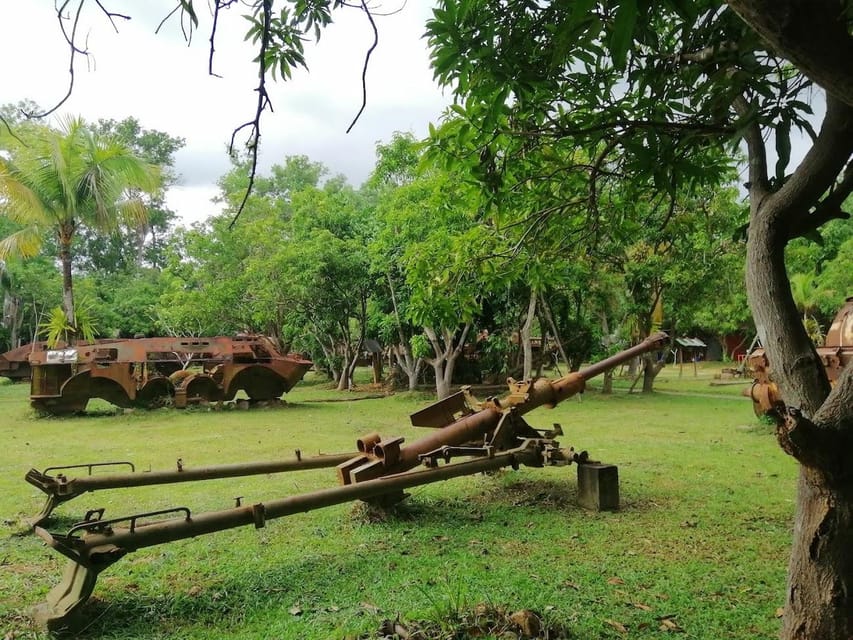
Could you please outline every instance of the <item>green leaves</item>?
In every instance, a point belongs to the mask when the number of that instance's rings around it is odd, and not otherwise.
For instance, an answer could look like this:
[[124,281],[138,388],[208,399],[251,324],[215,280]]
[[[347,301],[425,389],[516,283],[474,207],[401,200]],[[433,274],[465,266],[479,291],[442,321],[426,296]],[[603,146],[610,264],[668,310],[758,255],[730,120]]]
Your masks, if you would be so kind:
[[610,37],[610,52],[616,69],[624,69],[628,52],[634,36],[634,29],[638,16],[638,9],[636,0],[620,0],[617,7]]
[[74,324],[68,322],[65,312],[61,306],[56,306],[49,311],[47,318],[39,327],[41,333],[50,348],[54,348],[59,343],[71,344],[76,337],[88,341],[93,341],[98,331],[92,312],[93,307],[87,300],[79,304],[75,310]]
[[315,40],[319,40],[323,29],[332,22],[331,10],[344,4],[336,0],[295,0],[290,7],[285,3],[276,15],[273,11],[273,3],[269,0],[254,3],[254,13],[243,17],[251,24],[244,36],[244,40],[258,46],[259,55],[253,61],[260,62],[263,54],[263,69],[270,72],[273,79],[288,80],[296,67],[307,68],[304,47],[304,43],[310,34]]

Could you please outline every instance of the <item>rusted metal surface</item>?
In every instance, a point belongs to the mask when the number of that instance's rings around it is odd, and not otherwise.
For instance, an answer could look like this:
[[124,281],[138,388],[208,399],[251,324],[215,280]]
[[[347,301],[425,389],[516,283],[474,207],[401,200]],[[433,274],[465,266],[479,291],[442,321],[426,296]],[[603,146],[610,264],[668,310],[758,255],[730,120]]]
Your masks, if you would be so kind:
[[295,354],[281,354],[270,339],[263,336],[217,337],[199,338],[149,338],[82,343],[52,350],[44,344],[29,353],[29,364],[32,369],[30,401],[34,408],[45,413],[64,414],[83,411],[90,398],[101,398],[120,407],[155,407],[170,404],[181,409],[192,404],[232,400],[238,391],[243,390],[251,401],[277,400],[301,379],[312,363]]
[[[34,613],[37,622],[54,631],[60,631],[72,625],[74,615],[92,594],[99,574],[128,553],[143,548],[242,526],[264,527],[269,520],[360,499],[365,499],[425,484],[521,464],[536,463],[540,454],[535,443],[526,443],[512,451],[505,452],[492,458],[479,459],[375,480],[345,487],[337,487],[276,500],[196,515],[183,507],[113,520],[92,520],[75,525],[64,534],[50,533],[38,527],[34,530],[48,545],[69,559],[62,581],[48,593],[46,600]],[[151,521],[155,516],[179,515],[165,520]]]
[[514,431],[516,437],[538,437],[538,433],[528,427],[529,431],[520,426],[520,416],[540,406],[552,407],[563,400],[583,391],[587,380],[643,353],[663,347],[667,338],[665,333],[658,333],[633,347],[582,370],[568,374],[556,380],[542,379],[520,382],[509,379],[509,393],[501,398],[491,398],[473,406],[460,394],[456,394],[417,413],[413,423],[433,425],[437,416],[446,415],[455,418],[449,424],[395,452],[393,459],[385,458],[386,449],[381,441],[374,444],[373,449],[359,447],[363,454],[337,467],[339,480],[344,485],[373,479],[387,474],[404,472],[420,464],[421,456],[444,446],[458,446],[470,443],[482,444],[484,439],[492,445],[507,448],[501,440],[504,436],[499,428],[503,420],[512,415],[516,423]]
[[[338,475],[343,485],[299,495],[248,505],[237,504],[234,508],[195,515],[185,506],[105,520],[103,510],[89,511],[85,519],[62,534],[51,533],[39,527],[34,530],[51,547],[69,559],[62,581],[51,590],[35,615],[38,622],[55,631],[69,627],[93,591],[99,574],[127,554],[143,548],[245,525],[261,528],[269,520],[355,500],[394,502],[407,488],[506,467],[582,464],[588,461],[587,453],[561,447],[554,437],[563,433],[558,424],[550,431],[536,431],[524,421],[521,415],[539,406],[551,406],[583,390],[586,380],[641,353],[663,347],[666,334],[656,334],[639,345],[600,364],[553,381],[519,382],[510,380],[510,392],[502,398],[492,398],[467,409],[464,416],[403,448],[401,437],[385,439],[373,432],[358,440],[359,454],[338,465]],[[185,470],[164,475],[164,481],[172,481]],[[472,458],[466,461],[452,462],[458,457]],[[425,469],[412,471],[417,465],[425,465]]]
[[28,380],[31,376],[31,370],[28,359],[30,351],[34,348],[34,345],[28,344],[15,349],[11,350],[0,355],[0,377],[6,377],[14,381]]
[[[831,384],[835,383],[844,368],[853,362],[853,296],[846,299],[845,303],[836,315],[825,337],[823,346],[816,349]],[[778,404],[784,402],[779,389],[773,379],[771,367],[764,348],[757,348],[748,357],[747,366],[753,377],[753,385],[743,393],[752,399],[755,414],[760,417],[772,409]]]
[[[94,463],[45,468],[42,472],[32,468],[25,476],[25,480],[46,494],[47,499],[41,512],[28,521],[33,525],[43,524],[57,506],[85,493],[102,490],[178,483],[205,480],[240,477],[333,467],[353,457],[354,453],[331,454],[305,457],[297,449],[294,459],[212,466],[195,468],[187,467],[182,460],[178,461],[176,470],[135,472],[135,466],[129,462]],[[103,470],[111,467],[131,470],[124,473],[92,474],[96,470]],[[85,469],[89,475],[69,477],[66,472]]]

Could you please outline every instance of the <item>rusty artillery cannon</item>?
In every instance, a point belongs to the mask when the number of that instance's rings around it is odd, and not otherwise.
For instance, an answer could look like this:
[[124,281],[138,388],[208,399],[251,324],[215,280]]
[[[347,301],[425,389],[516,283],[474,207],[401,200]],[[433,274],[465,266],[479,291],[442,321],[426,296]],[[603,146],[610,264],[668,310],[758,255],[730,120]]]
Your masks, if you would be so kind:
[[36,410],[51,414],[65,414],[83,411],[91,398],[101,398],[120,407],[154,407],[170,404],[181,409],[193,404],[232,400],[238,391],[244,391],[251,402],[277,400],[301,379],[313,363],[296,355],[280,353],[272,340],[264,336],[251,335],[233,337],[153,338],[102,340],[92,343],[82,342],[62,348],[51,348],[40,342],[29,352],[28,363],[31,370],[31,404]]
[[[826,335],[823,346],[816,348],[830,382],[833,386],[844,368],[853,362],[853,297],[849,297],[834,318]],[[758,348],[751,352],[747,360],[747,368],[752,372],[753,382],[750,388],[744,391],[744,395],[752,399],[754,412],[759,418],[775,407],[777,403],[783,402],[780,391],[772,376],[771,365],[763,348]]]
[[[658,333],[631,348],[590,367],[555,380],[509,381],[509,394],[477,403],[466,390],[412,415],[414,426],[440,427],[434,432],[403,447],[403,438],[384,439],[372,432],[358,440],[359,453],[300,459],[289,464],[273,463],[276,469],[234,465],[199,470],[194,478],[186,476],[188,468],[152,475],[150,484],[285,471],[336,465],[340,486],[253,504],[238,504],[234,508],[198,514],[183,506],[107,520],[102,509],[89,511],[83,521],[72,526],[64,533],[53,533],[35,526],[36,535],[69,560],[62,581],[50,591],[35,613],[37,621],[56,631],[69,627],[92,593],[100,573],[131,552],[148,547],[246,525],[264,528],[266,521],[355,500],[389,504],[404,498],[404,489],[507,467],[579,464],[579,468],[590,464],[587,453],[561,447],[554,438],[563,433],[559,425],[548,431],[534,430],[521,416],[539,406],[552,406],[584,390],[586,380],[638,355],[665,346],[666,334]],[[57,484],[88,490],[134,486],[146,473],[115,474],[103,487],[65,478]],[[454,463],[453,459],[459,457],[470,459]],[[42,472],[40,482],[49,476]]]

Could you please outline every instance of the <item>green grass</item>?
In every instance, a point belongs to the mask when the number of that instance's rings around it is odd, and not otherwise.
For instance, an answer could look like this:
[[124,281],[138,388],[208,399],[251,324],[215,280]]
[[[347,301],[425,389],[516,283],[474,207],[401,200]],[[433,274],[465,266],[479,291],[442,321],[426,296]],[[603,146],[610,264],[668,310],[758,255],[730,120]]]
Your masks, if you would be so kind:
[[[342,505],[267,523],[266,529],[242,528],[134,552],[102,574],[86,614],[90,621],[81,638],[344,638],[377,632],[384,617],[431,621],[448,636],[457,630],[452,623],[481,603],[509,610],[533,609],[580,640],[626,637],[662,638],[662,619],[672,620],[690,638],[769,638],[778,635],[777,608],[782,605],[795,489],[796,465],[779,450],[768,428],[759,424],[739,387],[709,387],[713,368],[705,364],[702,382],[670,366],[658,381],[658,388],[672,393],[603,396],[593,390],[552,410],[538,409],[525,418],[540,429],[560,421],[566,434],[560,441],[619,466],[623,509],[614,513],[590,513],[575,507],[575,467],[520,470],[458,479],[414,489],[401,510],[379,519],[359,505]],[[16,638],[39,637],[25,615],[59,579],[65,560],[28,533],[21,520],[39,510],[43,495],[22,480],[29,467],[113,460],[132,460],[139,469],[172,469],[178,456],[189,466],[291,457],[297,447],[305,453],[353,451],[356,437],[370,431],[416,439],[425,431],[408,426],[408,414],[430,401],[427,394],[406,394],[349,402],[315,402],[324,399],[356,399],[361,393],[337,393],[310,379],[289,394],[287,407],[266,410],[117,412],[93,402],[94,416],[40,420],[28,409],[26,385],[0,385],[0,517],[0,632]],[[51,530],[62,530],[90,508],[105,507],[107,517],[184,505],[196,512],[227,508],[239,494],[247,502],[263,501],[334,485],[334,470],[326,470],[103,492],[84,495],[58,508]]]

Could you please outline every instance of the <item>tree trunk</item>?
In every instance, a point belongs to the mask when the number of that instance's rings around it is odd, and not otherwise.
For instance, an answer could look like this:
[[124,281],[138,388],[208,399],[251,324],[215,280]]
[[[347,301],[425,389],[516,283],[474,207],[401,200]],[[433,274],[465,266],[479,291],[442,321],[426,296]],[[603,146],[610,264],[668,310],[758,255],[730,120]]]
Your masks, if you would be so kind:
[[75,314],[73,294],[71,254],[70,250],[72,235],[64,230],[59,236],[60,262],[61,262],[63,294],[63,307],[68,325],[76,328]]
[[413,392],[416,388],[418,379],[423,363],[422,358],[416,358],[412,355],[411,350],[407,344],[400,344],[393,347],[394,355],[399,366],[407,376],[408,380],[408,390]]
[[405,373],[407,374],[409,391],[413,391],[416,389],[417,381],[423,362],[422,358],[414,358],[404,331],[396,299],[394,283],[390,271],[386,275],[389,287],[390,294],[398,336],[399,344],[394,350],[398,362]]
[[603,374],[602,391],[602,395],[611,395],[613,390],[613,369],[609,369]]
[[787,596],[782,633],[783,640],[849,640],[853,633],[853,492],[853,367],[848,366],[831,391],[823,365],[800,320],[785,267],[784,249],[797,230],[806,230],[820,225],[820,214],[835,213],[851,187],[849,166],[842,180],[837,203],[832,194],[825,197],[823,212],[817,203],[843,173],[853,151],[853,109],[827,95],[827,113],[816,140],[793,175],[777,190],[772,192],[767,175],[764,143],[756,126],[745,131],[750,163],[750,221],[747,248],[746,283],[749,303],[756,325],[765,327],[764,348],[787,407],[777,411],[777,436],[783,449],[801,463],[792,551],[789,567]]
[[523,368],[522,379],[526,380],[530,379],[533,366],[533,355],[531,339],[531,331],[536,309],[537,295],[534,289],[531,289],[526,317],[520,332],[520,336],[523,352]]
[[848,478],[837,486],[831,486],[822,472],[801,465],[798,486],[798,500],[794,528],[794,538],[789,567],[788,593],[782,633],[782,637],[789,640],[836,639],[849,639],[853,630],[853,592],[853,555],[849,552],[853,545],[853,480]]
[[448,396],[456,360],[461,353],[467,338],[467,334],[472,324],[466,323],[458,342],[454,344],[454,332],[445,328],[441,329],[443,345],[439,341],[438,335],[432,327],[424,327],[424,331],[434,350],[435,357],[427,360],[434,368],[437,399],[441,400]]
[[[786,604],[781,637],[786,640],[847,639],[853,636],[853,556],[849,553],[853,545],[853,482],[848,473],[843,473],[840,480],[832,482],[819,458],[812,462],[816,450],[828,447],[846,458],[850,457],[850,430],[853,426],[853,411],[848,404],[842,417],[822,426],[825,432],[799,435],[797,444],[790,445],[791,427],[780,426],[777,431],[785,449],[801,462],[799,482],[793,541],[789,567]],[[765,348],[787,405],[799,407],[806,416],[815,415],[830,390],[822,364],[802,324],[791,294],[784,263],[784,235],[768,216],[755,216],[751,224],[747,256],[747,287],[750,304],[756,324],[765,326]],[[824,439],[837,440],[835,445],[821,444]],[[852,460],[845,463],[849,470]]]
[[4,326],[9,329],[10,336],[9,341],[11,350],[20,346],[20,339],[19,335],[20,329],[23,319],[23,311],[21,307],[21,299],[9,293],[4,297],[3,306],[3,315],[2,322]]
[[571,368],[571,363],[565,352],[561,337],[554,320],[550,306],[545,299],[544,295],[540,295],[540,307],[542,308],[543,312],[553,334],[558,350],[560,356],[565,363],[567,368]]
[[328,346],[317,336],[315,336],[320,346],[325,358],[328,368],[328,372],[330,379],[337,383],[339,380],[339,375],[335,365],[336,357],[335,359],[334,349]]
[[642,393],[652,393],[654,390],[654,380],[663,368],[663,364],[655,362],[654,356],[650,354],[646,354],[642,357],[643,367],[643,382]]
[[435,359],[430,363],[433,365],[436,389],[436,396],[437,400],[441,400],[445,398],[449,395],[449,386],[446,381],[444,375],[444,371],[445,369],[443,360]]

